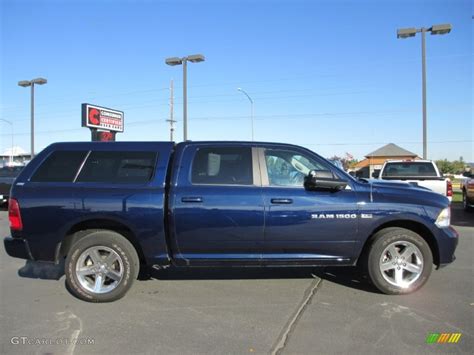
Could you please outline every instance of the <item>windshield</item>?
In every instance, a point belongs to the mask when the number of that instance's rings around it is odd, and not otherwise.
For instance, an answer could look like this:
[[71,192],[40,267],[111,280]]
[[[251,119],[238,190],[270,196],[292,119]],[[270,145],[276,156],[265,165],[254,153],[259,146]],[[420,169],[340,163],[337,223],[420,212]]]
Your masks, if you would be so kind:
[[398,162],[396,163],[388,163],[386,164],[381,177],[437,177],[436,171],[432,163],[428,162]]

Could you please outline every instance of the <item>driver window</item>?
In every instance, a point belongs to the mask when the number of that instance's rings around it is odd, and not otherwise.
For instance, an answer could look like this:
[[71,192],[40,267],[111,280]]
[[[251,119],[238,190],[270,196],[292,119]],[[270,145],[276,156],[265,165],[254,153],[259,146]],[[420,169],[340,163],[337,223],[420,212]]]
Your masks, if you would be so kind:
[[289,150],[269,149],[265,149],[265,158],[270,186],[294,186],[303,187],[305,176],[312,170],[318,170],[327,171],[329,170],[310,157],[306,156],[299,152]]

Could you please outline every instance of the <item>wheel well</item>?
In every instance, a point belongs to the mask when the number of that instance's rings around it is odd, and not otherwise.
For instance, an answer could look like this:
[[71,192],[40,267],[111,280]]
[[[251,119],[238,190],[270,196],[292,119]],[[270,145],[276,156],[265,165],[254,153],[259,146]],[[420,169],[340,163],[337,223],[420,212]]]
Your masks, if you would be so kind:
[[59,261],[67,256],[70,247],[90,230],[97,230],[97,229],[114,231],[124,236],[133,245],[137,252],[141,264],[147,264],[141,247],[133,232],[125,225],[115,221],[106,219],[94,219],[81,222],[71,227],[61,242],[56,258]]
[[426,241],[429,246],[432,253],[433,259],[434,264],[439,267],[440,264],[439,259],[439,252],[437,243],[435,238],[431,231],[427,227],[420,223],[408,220],[396,220],[398,221],[393,221],[383,224],[373,231],[372,233],[366,241],[363,247],[362,251],[360,255],[366,255],[370,246],[373,242],[377,233],[382,230],[391,227],[395,227],[404,228],[412,231],[418,234]]

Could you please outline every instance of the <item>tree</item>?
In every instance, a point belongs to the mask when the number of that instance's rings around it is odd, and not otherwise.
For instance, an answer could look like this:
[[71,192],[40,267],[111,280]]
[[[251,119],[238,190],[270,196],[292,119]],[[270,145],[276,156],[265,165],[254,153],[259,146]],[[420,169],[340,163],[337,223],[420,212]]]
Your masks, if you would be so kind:
[[355,167],[355,166],[358,162],[358,160],[353,157],[350,153],[345,153],[347,154],[343,157],[340,157],[336,155],[332,156],[334,157],[329,158],[329,160],[336,160],[340,161],[343,166],[344,170],[347,170]]
[[462,157],[459,158],[461,159],[450,162],[446,159],[440,160],[435,161],[435,162],[438,167],[438,168],[442,174],[459,174],[463,172],[464,172],[466,164],[464,162]]

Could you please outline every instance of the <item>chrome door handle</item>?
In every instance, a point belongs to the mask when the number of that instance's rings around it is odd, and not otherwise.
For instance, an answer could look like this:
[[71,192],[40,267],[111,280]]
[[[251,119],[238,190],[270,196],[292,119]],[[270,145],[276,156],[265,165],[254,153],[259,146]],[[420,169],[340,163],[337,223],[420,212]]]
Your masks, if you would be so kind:
[[271,201],[272,204],[292,204],[293,202],[293,200],[292,199],[284,198],[272,198]]
[[181,200],[184,203],[202,203],[203,201],[202,197],[182,197]]

